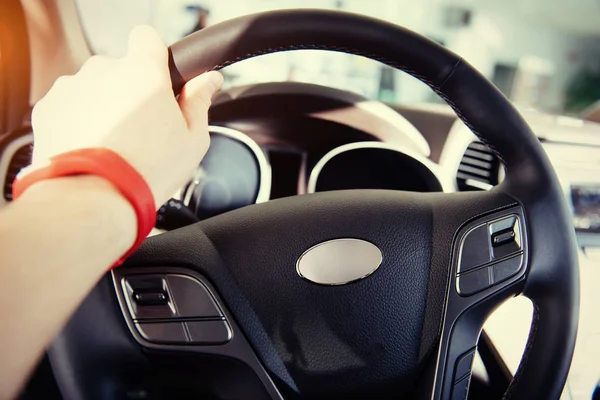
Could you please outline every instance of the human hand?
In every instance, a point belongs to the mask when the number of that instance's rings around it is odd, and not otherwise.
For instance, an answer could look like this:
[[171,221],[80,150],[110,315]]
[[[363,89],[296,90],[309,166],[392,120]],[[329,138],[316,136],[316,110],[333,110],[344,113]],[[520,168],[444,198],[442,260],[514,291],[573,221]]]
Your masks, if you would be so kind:
[[88,60],[77,74],[59,78],[44,98],[37,103],[33,110],[32,121],[34,136],[33,168],[56,155],[75,149],[101,147],[111,149],[119,154],[143,176],[152,191],[157,209],[170,198],[190,177],[209,147],[208,122],[207,114],[212,96],[220,87],[224,78],[217,72],[205,73],[187,83],[177,101],[173,95],[168,67],[168,53],[166,45],[153,28],[141,25],[130,33],[128,54],[124,58],[116,59],[100,56],[94,56]]

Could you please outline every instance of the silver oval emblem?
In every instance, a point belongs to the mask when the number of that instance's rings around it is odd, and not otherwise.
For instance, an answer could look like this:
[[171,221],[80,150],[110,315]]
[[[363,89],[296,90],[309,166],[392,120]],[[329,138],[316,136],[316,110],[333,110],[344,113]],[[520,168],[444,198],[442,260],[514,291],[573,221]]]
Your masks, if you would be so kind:
[[362,279],[370,275],[380,266],[383,257],[380,249],[372,243],[363,240],[350,238],[343,238],[320,243],[306,250],[299,258],[296,265],[297,272],[300,276],[317,284],[330,285],[341,285]]

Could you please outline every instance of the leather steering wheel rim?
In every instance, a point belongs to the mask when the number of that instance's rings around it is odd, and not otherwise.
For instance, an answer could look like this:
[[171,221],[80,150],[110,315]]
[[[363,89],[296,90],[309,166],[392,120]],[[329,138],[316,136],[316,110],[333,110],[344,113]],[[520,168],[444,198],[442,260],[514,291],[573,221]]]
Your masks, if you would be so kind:
[[[326,394],[302,389],[316,383],[305,372],[291,369],[272,346],[278,339],[260,325],[270,318],[272,310],[261,314],[259,303],[265,300],[257,289],[238,290],[253,279],[233,265],[281,262],[289,246],[274,250],[262,259],[240,252],[267,250],[267,241],[257,237],[248,249],[247,238],[259,229],[273,229],[280,237],[313,243],[340,234],[328,226],[313,234],[315,221],[327,221],[341,230],[348,225],[348,236],[358,236],[358,224],[334,221],[332,215],[347,219],[355,216],[362,228],[378,223],[382,226],[365,234],[379,238],[384,252],[396,246],[384,243],[389,236],[409,234],[393,232],[383,238],[381,232],[392,228],[378,216],[421,215],[413,221],[401,219],[394,226],[406,223],[425,224],[424,242],[432,245],[431,252],[425,255],[432,265],[422,282],[427,288],[427,298],[422,298],[423,325],[419,327],[419,351],[414,353],[412,371],[421,368],[428,358],[434,365],[432,399],[450,399],[454,383],[452,371],[463,350],[458,340],[476,341],[484,319],[502,300],[521,293],[531,299],[534,305],[534,317],[530,335],[520,367],[504,398],[543,399],[559,398],[568,375],[577,331],[579,304],[579,277],[574,232],[564,196],[553,169],[539,141],[513,106],[491,83],[460,57],[430,40],[396,25],[354,14],[319,10],[286,10],[249,15],[212,26],[189,36],[171,46],[170,65],[174,91],[177,95],[187,80],[209,70],[216,70],[251,57],[286,50],[321,49],[360,55],[379,61],[417,77],[448,102],[465,124],[496,153],[506,167],[506,179],[488,193],[444,195],[386,194],[369,191],[320,194],[280,200],[235,211],[188,228],[150,239],[125,266],[185,265],[206,275],[222,296],[275,382],[292,396],[320,397]],[[455,292],[461,243],[468,231],[506,215],[519,215],[523,228],[523,266],[517,275],[466,300]],[[54,363],[68,351],[65,342],[70,332],[63,332],[60,351],[54,348]],[[296,236],[276,227],[282,224],[299,222]],[[232,268],[233,273],[212,268],[206,256]],[[369,376],[369,382],[387,381],[388,375]],[[174,257],[173,247],[183,243],[187,248]],[[391,255],[389,261],[411,262],[401,255]],[[342,390],[352,390],[352,383],[339,380]],[[353,334],[343,331],[339,336],[346,338]],[[298,283],[290,283],[286,288],[293,290]],[[417,384],[411,390],[422,395]],[[397,202],[409,204],[396,209]],[[351,289],[360,290],[362,282]],[[418,253],[420,248],[406,249]],[[428,208],[418,209],[425,202]]]

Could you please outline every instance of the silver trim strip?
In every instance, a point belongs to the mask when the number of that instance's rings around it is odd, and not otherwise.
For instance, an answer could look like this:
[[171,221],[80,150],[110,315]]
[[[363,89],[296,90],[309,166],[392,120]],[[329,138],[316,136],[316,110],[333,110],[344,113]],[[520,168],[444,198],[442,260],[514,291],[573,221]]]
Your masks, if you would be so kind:
[[493,185],[484,183],[474,179],[466,179],[465,182],[466,185],[472,187],[477,188],[483,190],[491,190],[493,187]]
[[312,170],[307,185],[307,193],[315,193],[316,185],[319,176],[323,168],[331,159],[340,154],[349,151],[357,149],[368,148],[382,149],[396,151],[414,159],[424,165],[437,179],[440,183],[444,192],[454,192],[451,177],[444,173],[438,165],[414,151],[408,148],[388,143],[368,141],[365,142],[357,142],[342,145],[333,149],[323,156],[317,163]]
[[[25,146],[29,145],[33,143],[33,134],[31,133],[20,137],[10,142],[7,146],[2,154],[0,154],[0,181],[2,184],[3,191],[6,184],[6,175],[12,159],[15,153],[21,148]],[[0,197],[0,207],[8,203],[2,194]]]
[[[196,188],[206,176],[206,174],[204,170],[201,166],[198,166],[195,172],[191,182],[189,186],[190,187]],[[194,190],[189,190],[189,187],[187,191],[186,189],[185,195],[183,199],[183,203],[188,207],[189,207]]]
[[[220,126],[209,125],[208,128],[209,133],[216,133],[239,141],[246,145],[253,153],[258,163],[260,174],[259,180],[260,184],[255,203],[257,204],[268,201],[270,197],[272,178],[271,166],[265,154],[258,144],[254,140],[244,133],[234,129]],[[184,204],[189,207],[192,195],[195,189],[202,181],[202,176],[205,174],[203,169],[199,166],[188,188],[182,195]]]

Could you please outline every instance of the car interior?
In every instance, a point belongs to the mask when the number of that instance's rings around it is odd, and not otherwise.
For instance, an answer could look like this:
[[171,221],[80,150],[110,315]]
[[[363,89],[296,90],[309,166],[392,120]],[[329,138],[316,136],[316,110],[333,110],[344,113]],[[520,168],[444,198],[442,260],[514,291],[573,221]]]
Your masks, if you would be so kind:
[[[408,2],[380,0],[381,10],[369,2],[311,1],[308,9],[294,1],[239,1],[239,10],[210,2],[179,1],[1,0],[0,9],[0,208],[12,202],[12,184],[19,171],[30,164],[34,137],[31,127],[31,109],[61,75],[74,74],[93,53],[111,55],[110,37],[123,37],[132,26],[117,23],[126,19],[133,25],[153,20],[170,46],[170,72],[175,96],[191,78],[210,70],[222,70],[226,85],[214,96],[209,115],[210,149],[187,184],[158,210],[156,227],[141,248],[125,264],[107,273],[55,338],[19,398],[24,399],[392,399],[592,399],[600,376],[600,328],[597,315],[600,250],[600,123],[592,120],[600,92],[576,114],[568,109],[543,109],[552,89],[547,63],[529,58],[510,71],[496,66],[494,79],[447,40],[385,17],[392,10],[425,8]],[[451,29],[469,29],[481,14],[469,9],[471,3],[446,1],[440,11]],[[349,60],[358,65],[347,81],[337,77]],[[425,102],[404,102],[417,83]],[[372,70],[378,87],[375,98],[364,83]],[[325,61],[318,79],[308,73],[321,55]],[[174,9],[189,16],[171,23],[179,33],[168,33]],[[600,56],[600,33],[588,40]],[[508,75],[515,89],[508,93],[502,87]],[[584,57],[567,52],[578,63]],[[525,85],[536,93],[523,95]],[[124,45],[117,40],[114,55]]]

